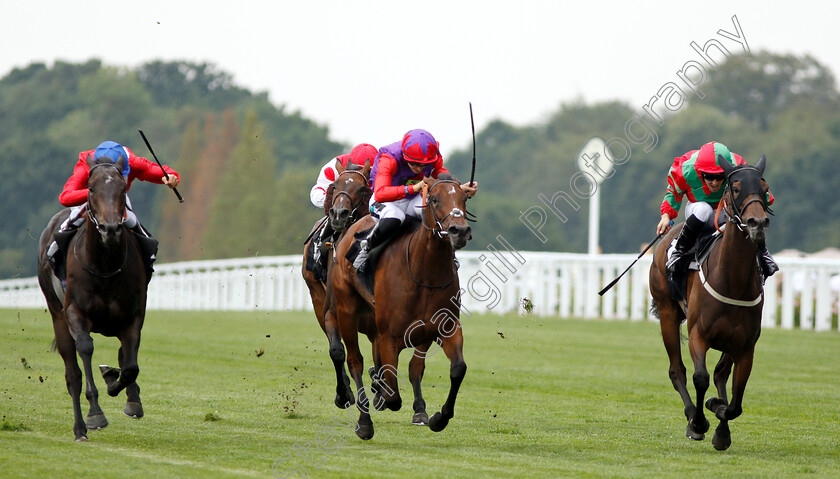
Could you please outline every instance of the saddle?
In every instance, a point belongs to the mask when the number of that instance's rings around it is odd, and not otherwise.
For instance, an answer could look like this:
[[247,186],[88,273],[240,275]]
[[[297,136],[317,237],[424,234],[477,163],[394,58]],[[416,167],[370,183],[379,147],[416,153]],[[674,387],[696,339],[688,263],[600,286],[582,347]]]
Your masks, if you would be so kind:
[[[669,272],[666,278],[671,298],[676,301],[683,302],[687,299],[687,276],[688,271],[697,271],[706,260],[710,254],[712,248],[723,236],[721,231],[714,230],[711,233],[707,230],[702,232],[694,247],[687,252],[692,258],[685,269],[672,274]],[[725,228],[724,224],[721,228],[721,230]],[[676,238],[672,241],[676,243]]]
[[[403,235],[411,233],[420,227],[421,221],[420,219],[408,216],[404,221],[398,231],[389,238],[385,239],[382,243],[374,248],[369,252],[364,271],[358,274],[359,280],[368,292],[373,294],[374,290],[374,280],[378,259],[390,243]],[[355,233],[354,238],[355,240],[344,257],[353,264],[360,250],[360,241],[366,239],[373,228],[369,228]]]

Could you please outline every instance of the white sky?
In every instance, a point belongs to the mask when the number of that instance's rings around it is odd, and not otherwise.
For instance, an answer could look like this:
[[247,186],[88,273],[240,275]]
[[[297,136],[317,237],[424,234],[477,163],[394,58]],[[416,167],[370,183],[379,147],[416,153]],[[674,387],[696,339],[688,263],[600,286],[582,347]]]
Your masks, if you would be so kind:
[[191,1],[13,1],[4,2],[0,19],[0,76],[37,60],[51,65],[56,59],[77,62],[96,57],[110,65],[134,67],[154,59],[211,62],[233,75],[236,83],[253,91],[269,91],[269,99],[329,127],[332,138],[352,144],[366,141],[379,146],[399,140],[409,128],[426,128],[435,135],[445,152],[470,146],[469,101],[473,102],[477,131],[495,117],[519,125],[537,123],[564,102],[580,98],[590,102],[621,98],[639,110],[687,61],[700,59],[688,44],[717,38],[735,54],[741,46],[716,34],[721,29],[735,33],[731,17],[736,14],[751,51],[766,49],[776,53],[811,54],[837,74],[840,70],[840,38],[836,29],[840,6],[832,2],[770,2],[766,1],[721,2],[589,1],[585,2],[485,0],[404,2],[400,1]]

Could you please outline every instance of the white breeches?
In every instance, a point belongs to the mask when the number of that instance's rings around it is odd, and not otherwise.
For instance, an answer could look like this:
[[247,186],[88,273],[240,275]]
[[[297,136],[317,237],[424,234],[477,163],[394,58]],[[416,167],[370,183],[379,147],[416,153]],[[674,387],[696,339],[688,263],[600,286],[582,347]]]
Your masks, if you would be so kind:
[[[422,195],[418,194],[413,197],[408,197],[394,201],[382,203],[382,208],[379,212],[379,219],[393,218],[403,222],[406,216],[412,216],[417,218],[421,217],[421,207],[423,203]],[[376,202],[371,198],[370,204],[372,205]]]

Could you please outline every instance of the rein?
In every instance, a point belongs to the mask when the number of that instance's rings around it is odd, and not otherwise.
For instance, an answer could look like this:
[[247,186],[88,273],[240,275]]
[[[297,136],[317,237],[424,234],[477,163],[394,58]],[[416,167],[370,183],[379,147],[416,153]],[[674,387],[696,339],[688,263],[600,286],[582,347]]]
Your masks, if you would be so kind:
[[[725,211],[729,217],[728,221],[734,224],[740,231],[745,233],[747,226],[741,217],[749,205],[755,202],[761,202],[765,211],[772,214],[766,203],[766,199],[762,199],[757,193],[751,193],[746,197],[756,196],[737,206],[733,200],[731,204],[726,200],[734,198],[730,178],[734,172],[750,169],[760,172],[757,168],[750,166],[745,166],[730,172],[727,176],[727,195],[722,198],[717,207],[714,218],[716,231],[723,232],[717,222],[721,211]],[[699,277],[704,288],[713,298],[725,304],[744,307],[752,307],[758,305],[763,298],[763,287],[755,299],[749,301],[733,299],[723,295],[712,288],[708,282],[703,270],[703,266],[701,263],[698,268]]]
[[[426,214],[423,215],[421,223],[425,229],[429,230],[442,239],[449,234],[443,228],[441,222],[450,217],[454,218],[463,216],[463,212],[456,207],[440,220],[436,216],[433,207],[430,210],[434,223],[430,228],[426,223]],[[418,230],[415,230],[411,235],[407,244],[406,251],[406,261],[408,273],[410,277],[417,285],[432,289],[440,289],[445,288],[452,284],[457,275],[457,271],[453,268],[452,277],[445,284],[439,285],[428,285],[418,280],[412,273],[411,268],[410,255],[409,255],[411,244]],[[428,208],[428,198],[430,190],[441,183],[452,183],[460,187],[459,182],[452,180],[438,180],[430,186],[425,184],[421,193],[423,200],[423,204],[421,208]]]
[[108,273],[99,273],[91,269],[83,264],[77,253],[77,249],[78,241],[74,242],[73,250],[74,256],[84,271],[94,276],[101,278],[108,278],[120,273],[123,269],[127,261],[128,251],[128,242],[124,241],[125,248],[124,249],[124,256],[122,264],[119,268],[112,272]]

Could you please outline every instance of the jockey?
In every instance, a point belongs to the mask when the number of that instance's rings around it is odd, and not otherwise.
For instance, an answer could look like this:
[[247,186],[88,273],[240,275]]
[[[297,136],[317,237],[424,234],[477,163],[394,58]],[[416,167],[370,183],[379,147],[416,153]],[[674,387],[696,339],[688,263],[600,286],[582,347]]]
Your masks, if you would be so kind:
[[[684,226],[669,253],[666,267],[669,273],[673,274],[685,269],[688,262],[688,252],[694,245],[703,229],[714,228],[714,212],[723,195],[726,178],[723,170],[719,164],[719,155],[734,166],[747,164],[741,156],[731,152],[724,144],[714,141],[704,145],[698,150],[692,150],[676,158],[668,173],[668,186],[661,207],[661,219],[656,228],[657,234],[666,233],[679,211],[684,195],[688,197],[685,214],[686,218]],[[765,279],[778,271],[778,267],[764,244],[757,252]],[[773,204],[774,198],[768,191],[768,204]]]
[[377,154],[377,150],[372,144],[362,143],[355,146],[349,154],[343,154],[336,157],[331,160],[321,168],[315,185],[311,188],[310,195],[310,199],[314,206],[319,207],[324,207],[328,209],[329,205],[325,206],[327,191],[330,185],[335,181],[339,174],[335,168],[336,162],[340,162],[343,168],[347,168],[348,164],[352,163],[363,167],[368,159],[372,166]]
[[[57,234],[74,230],[83,224],[85,220],[84,216],[87,206],[89,167],[87,163],[87,158],[92,155],[94,161],[104,159],[116,163],[120,157],[127,159],[124,165],[122,173],[127,183],[125,190],[129,190],[134,179],[160,184],[164,184],[172,188],[177,187],[180,182],[180,175],[166,165],[163,170],[157,165],[142,157],[138,157],[129,149],[113,141],[105,141],[94,149],[80,152],[79,157],[72,175],[67,181],[62,192],[59,196],[59,200],[62,205],[71,209],[70,215],[62,224]],[[140,223],[131,208],[131,202],[126,195],[126,208],[124,224],[142,238],[147,239],[148,244],[154,242],[154,249],[146,260],[148,265],[155,261],[156,242]],[[54,254],[58,251],[58,244],[54,241],[49,247],[47,255],[55,266]],[[164,169],[169,176],[167,180],[164,174]]]
[[[315,206],[324,208],[327,215],[332,202],[332,183],[338,178],[339,174],[336,167],[338,161],[345,170],[351,163],[363,167],[367,161],[372,165],[378,152],[372,144],[362,143],[355,146],[350,153],[337,156],[325,164],[321,169],[315,185],[310,189],[310,200]],[[335,233],[331,226],[329,221],[324,221],[320,233],[314,236],[314,258],[316,262],[321,258],[324,241]]]
[[[361,273],[370,250],[381,244],[395,232],[407,216],[420,217],[419,207],[422,206],[422,198],[418,193],[422,190],[424,177],[445,179],[452,176],[443,165],[443,159],[439,152],[439,144],[428,131],[421,129],[407,131],[401,142],[396,142],[381,148],[371,170],[371,182],[374,186],[371,201],[371,210],[376,224],[366,238],[360,242],[360,250],[353,264]],[[477,183],[461,184],[462,190],[471,198],[477,192]]]

